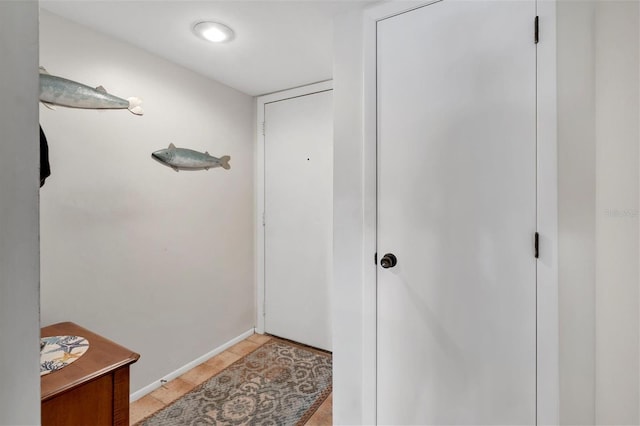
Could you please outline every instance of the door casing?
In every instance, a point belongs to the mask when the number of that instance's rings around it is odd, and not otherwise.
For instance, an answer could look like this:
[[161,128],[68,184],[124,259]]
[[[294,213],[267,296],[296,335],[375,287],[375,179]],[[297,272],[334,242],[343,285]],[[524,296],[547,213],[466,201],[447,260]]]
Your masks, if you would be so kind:
[[[556,82],[556,0],[536,1],[536,9],[540,24],[540,38],[536,48],[537,83],[537,230],[540,235],[540,256],[536,265],[537,283],[537,391],[536,415],[538,424],[559,424],[559,336],[558,329],[557,206],[557,133]],[[363,159],[364,167],[364,207],[363,212],[364,230],[362,264],[364,286],[362,328],[363,357],[362,362],[362,422],[366,424],[376,424],[376,322],[377,315],[376,266],[372,260],[376,251],[377,161],[377,118],[376,33],[377,21],[440,1],[460,1],[456,0],[437,0],[414,2],[388,2],[366,9],[363,14],[363,53],[364,85],[363,89],[364,115],[363,119],[364,135]],[[531,33],[533,43],[534,23],[532,15]]]

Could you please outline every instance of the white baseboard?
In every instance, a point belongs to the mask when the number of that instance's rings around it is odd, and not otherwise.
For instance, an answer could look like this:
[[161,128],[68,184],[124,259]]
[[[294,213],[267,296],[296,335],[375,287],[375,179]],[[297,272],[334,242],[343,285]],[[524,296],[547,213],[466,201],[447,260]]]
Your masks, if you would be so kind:
[[254,334],[256,328],[252,328],[209,352],[188,363],[167,375],[142,388],[139,390],[130,394],[130,402],[133,402],[139,399],[157,389],[165,383],[175,379],[189,370],[201,364],[239,342]]

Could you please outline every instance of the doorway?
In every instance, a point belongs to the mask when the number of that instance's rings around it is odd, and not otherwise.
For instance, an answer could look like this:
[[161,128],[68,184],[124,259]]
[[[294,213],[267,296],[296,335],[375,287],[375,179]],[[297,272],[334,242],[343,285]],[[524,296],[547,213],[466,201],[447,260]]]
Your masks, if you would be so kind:
[[264,263],[258,269],[259,296],[258,330],[325,350],[331,351],[330,283],[332,254],[332,223],[333,111],[331,82],[313,85],[260,98],[259,106],[261,134],[258,161],[264,170],[258,175],[264,177],[258,191],[263,197],[259,202],[259,233],[258,258]]

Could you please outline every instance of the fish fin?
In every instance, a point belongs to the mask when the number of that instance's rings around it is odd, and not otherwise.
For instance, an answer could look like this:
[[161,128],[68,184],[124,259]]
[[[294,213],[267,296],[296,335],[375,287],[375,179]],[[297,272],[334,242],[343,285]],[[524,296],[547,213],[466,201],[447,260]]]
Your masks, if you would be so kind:
[[209,167],[204,167],[204,169],[208,171],[209,169]]
[[207,152],[209,151],[204,151],[206,152],[203,154],[207,155],[211,155]]
[[231,158],[229,157],[231,156],[224,156],[219,159],[220,165],[220,166],[226,170],[228,170],[231,168],[229,162]]
[[129,106],[128,108],[133,114],[138,115],[143,115],[144,112],[141,106],[142,100],[139,98],[135,97],[131,97],[127,99],[129,102]]
[[106,89],[102,86],[99,86],[94,89],[97,91],[103,93],[108,93]]
[[172,166],[173,169],[177,172],[179,172],[179,168],[177,167]]
[[54,104],[46,102],[42,102],[42,101],[40,102],[47,108],[51,110],[56,110],[55,106],[54,105]]
[[168,148],[168,149],[175,150],[176,148],[174,144],[172,143],[171,142]]
[[40,74],[43,74],[50,75],[48,71],[42,66],[39,67]]

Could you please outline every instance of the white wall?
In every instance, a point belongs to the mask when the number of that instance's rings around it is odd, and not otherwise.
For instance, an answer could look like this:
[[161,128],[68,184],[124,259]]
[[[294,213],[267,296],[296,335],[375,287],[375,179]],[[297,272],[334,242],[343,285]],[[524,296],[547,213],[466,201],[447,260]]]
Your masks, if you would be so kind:
[[0,3],[0,57],[2,61],[0,68],[0,96],[3,100],[0,115],[0,238],[0,425],[34,425],[40,422],[39,336],[38,287],[38,194],[39,140],[37,123],[38,115],[36,104],[38,89],[37,63],[38,57],[38,6],[36,1],[7,2]]
[[[107,37],[42,10],[40,30],[40,62],[49,72],[91,85],[102,85],[111,93],[122,97],[141,96],[145,115],[140,118],[124,110],[103,112],[60,108],[52,112],[41,106],[41,123],[48,138],[52,173],[41,192],[41,249],[42,285],[41,304],[43,325],[71,320],[141,354],[141,360],[132,367],[131,390],[136,391],[255,326],[253,227],[254,156],[253,151],[254,115],[252,98],[129,45]],[[177,173],[151,159],[150,152],[167,147],[170,142],[217,156],[231,155],[231,169]]]
[[596,157],[596,367],[595,375],[596,391],[596,424],[639,424],[639,354],[638,348],[639,326],[638,294],[639,272],[638,228],[639,148],[640,134],[638,130],[640,69],[639,64],[639,3],[635,1],[600,1],[596,7],[595,41]]
[[639,10],[637,2],[611,1],[560,1],[558,5],[558,65],[559,145],[560,294],[561,424],[638,424],[639,373],[638,326],[639,313],[638,306],[639,259],[638,242],[638,178],[639,52]]
[[364,293],[362,258],[364,230],[363,159],[364,149],[363,126],[362,57],[362,18],[360,12],[353,12],[334,19],[334,166],[333,187],[334,199],[333,286],[332,290],[333,318],[333,393],[333,420],[335,424],[362,424],[363,394],[366,390],[362,387],[363,358],[363,335],[365,331],[362,321]]
[[560,423],[570,425],[579,424],[586,425],[595,423],[595,257],[596,197],[595,78],[594,45],[595,2],[573,1],[562,1],[557,4],[558,98],[558,136],[559,246],[560,360]]

